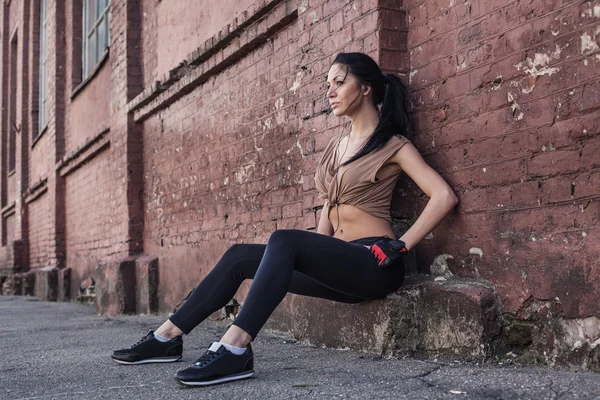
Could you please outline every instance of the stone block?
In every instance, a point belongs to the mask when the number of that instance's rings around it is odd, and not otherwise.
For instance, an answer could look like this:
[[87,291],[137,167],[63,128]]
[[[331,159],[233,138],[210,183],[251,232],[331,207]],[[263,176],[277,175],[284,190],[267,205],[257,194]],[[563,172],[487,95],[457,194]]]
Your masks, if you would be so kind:
[[134,257],[127,257],[121,259],[103,262],[96,267],[95,289],[96,293],[96,309],[101,315],[113,316],[121,314],[131,314],[136,312],[136,263]]
[[71,297],[71,268],[63,268],[58,271],[58,301],[69,301]]
[[135,291],[136,297],[135,312],[138,314],[149,314],[158,312],[158,282],[159,278],[158,271],[158,259],[156,256],[148,255],[143,255],[138,257],[137,256],[135,273],[136,279],[136,287]]
[[21,276],[22,284],[21,291],[21,295],[28,296],[35,296],[35,291],[36,271],[30,271],[24,273],[18,274]]
[[54,267],[45,267],[36,271],[35,286],[35,294],[39,301],[56,301],[58,292],[58,268]]
[[313,298],[293,296],[284,301],[267,324],[267,328],[289,332],[295,338],[308,344],[338,348],[349,348],[389,356],[411,355],[416,356],[443,356],[468,360],[483,359],[490,355],[493,341],[498,335],[500,327],[499,317],[500,301],[493,287],[485,282],[458,278],[437,283],[430,277],[416,276],[410,278],[400,290],[380,300],[368,301],[358,304],[344,304]]

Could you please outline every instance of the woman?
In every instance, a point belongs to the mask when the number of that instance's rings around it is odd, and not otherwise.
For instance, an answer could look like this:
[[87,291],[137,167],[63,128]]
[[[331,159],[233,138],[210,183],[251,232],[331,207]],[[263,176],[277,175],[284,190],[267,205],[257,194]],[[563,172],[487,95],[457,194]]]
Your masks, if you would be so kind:
[[[178,361],[182,356],[182,335],[186,334],[211,314],[227,304],[245,279],[254,279],[250,290],[236,319],[219,342],[215,342],[195,364],[177,373],[177,378],[185,385],[206,385],[250,377],[254,374],[251,342],[287,292],[349,303],[381,298],[400,287],[404,277],[404,266],[397,254],[413,247],[429,233],[458,202],[450,187],[434,170],[427,165],[413,145],[403,135],[407,128],[407,93],[399,78],[393,75],[385,75],[370,57],[361,53],[340,53],[334,61],[327,75],[327,95],[334,114],[339,117],[345,116],[351,119],[351,131],[333,139],[324,151],[315,176],[317,189],[325,201],[316,232],[297,230],[278,230],[271,235],[267,245],[237,244],[230,247],[215,267],[198,286],[183,306],[155,331],[151,331],[131,348],[115,351],[112,356],[115,361],[127,364]],[[395,244],[402,248],[395,252],[383,238],[394,238],[389,210],[393,188],[401,171],[406,172],[431,199],[411,228]],[[388,256],[393,263],[385,267],[383,260]]]

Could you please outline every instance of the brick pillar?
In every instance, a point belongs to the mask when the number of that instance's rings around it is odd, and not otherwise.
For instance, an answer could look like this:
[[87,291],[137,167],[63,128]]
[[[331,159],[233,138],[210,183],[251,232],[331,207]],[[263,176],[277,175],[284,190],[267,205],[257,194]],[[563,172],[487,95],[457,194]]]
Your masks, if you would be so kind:
[[141,5],[139,0],[116,0],[111,3],[111,19],[110,23],[111,37],[110,57],[111,69],[111,163],[114,169],[113,176],[116,187],[121,188],[116,192],[124,195],[114,200],[113,209],[115,213],[115,227],[119,253],[126,255],[141,253],[143,249],[143,162],[142,157],[143,147],[141,126],[134,121],[133,115],[127,112],[127,103],[134,98],[142,91],[141,48]]
[[61,268],[65,266],[66,251],[65,236],[65,184],[63,179],[56,170],[56,164],[64,155],[64,125],[65,105],[64,101],[66,57],[65,52],[65,46],[62,40],[65,34],[65,2],[58,0],[48,0],[48,7],[48,75],[50,79],[48,85],[48,129],[46,133],[49,139],[48,170],[48,189],[50,216],[50,245],[48,261],[49,266]]
[[[6,161],[7,126],[9,118],[8,113],[8,68],[3,67],[8,64],[9,27],[8,6],[4,1],[0,6],[0,29],[2,33],[0,41],[0,64],[2,67],[0,71],[0,163],[0,209],[6,205],[7,193],[7,168],[3,167]],[[0,237],[4,237],[4,223],[0,223]],[[0,214],[0,220],[4,219]]]
[[15,243],[20,241],[19,250],[15,245],[15,270],[24,271],[29,270],[29,260],[27,204],[23,200],[23,193],[27,190],[28,180],[28,147],[30,132],[29,116],[30,112],[28,99],[30,91],[29,80],[29,64],[30,38],[29,26],[30,20],[30,0],[24,0],[13,5],[18,7],[18,14],[20,18],[17,68],[20,74],[17,78],[19,82],[17,96],[17,119],[18,127],[15,158],[16,162],[15,228]]

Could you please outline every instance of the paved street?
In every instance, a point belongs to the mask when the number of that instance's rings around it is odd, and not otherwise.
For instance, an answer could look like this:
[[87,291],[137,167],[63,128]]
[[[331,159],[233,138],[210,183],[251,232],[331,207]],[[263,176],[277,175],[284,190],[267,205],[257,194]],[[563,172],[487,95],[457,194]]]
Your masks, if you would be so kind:
[[600,374],[571,372],[510,365],[479,365],[459,363],[444,363],[411,359],[389,360],[358,352],[316,348],[295,343],[272,334],[262,333],[254,344],[256,376],[248,380],[202,388],[189,388],[179,385],[174,378],[175,372],[191,364],[211,342],[218,338],[223,329],[213,324],[202,324],[184,339],[184,359],[179,363],[126,366],[114,363],[109,356],[112,349],[131,345],[150,329],[159,325],[166,317],[148,316],[127,316],[112,318],[97,316],[91,306],[73,303],[41,303],[32,298],[0,296],[0,399],[271,399],[400,399],[600,399]]

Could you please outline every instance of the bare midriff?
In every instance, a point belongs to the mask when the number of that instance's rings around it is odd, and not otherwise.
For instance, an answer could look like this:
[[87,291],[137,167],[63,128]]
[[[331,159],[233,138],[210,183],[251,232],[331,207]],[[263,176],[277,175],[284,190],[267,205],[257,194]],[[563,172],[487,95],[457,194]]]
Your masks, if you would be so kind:
[[329,219],[335,232],[332,236],[345,241],[350,241],[366,237],[383,236],[387,236],[391,238],[395,238],[391,223],[384,219],[376,217],[354,206],[346,204],[332,205],[329,211]]

